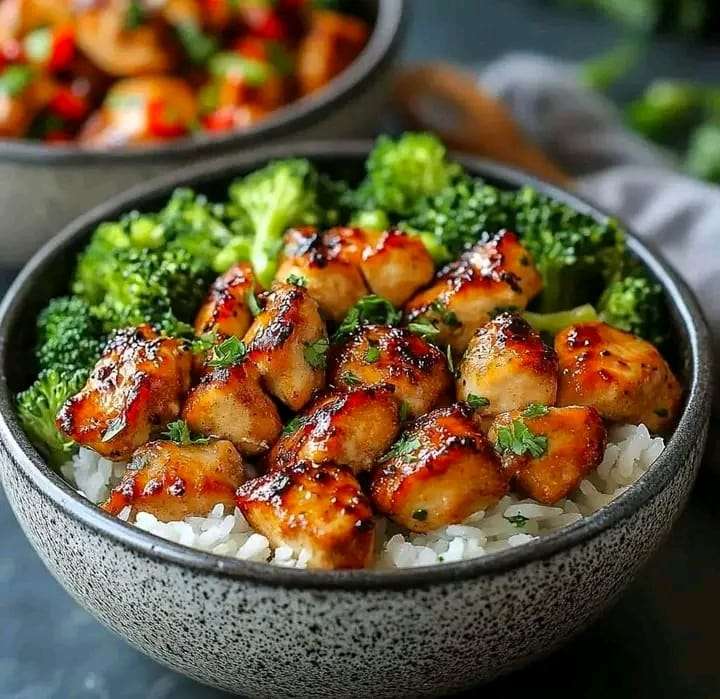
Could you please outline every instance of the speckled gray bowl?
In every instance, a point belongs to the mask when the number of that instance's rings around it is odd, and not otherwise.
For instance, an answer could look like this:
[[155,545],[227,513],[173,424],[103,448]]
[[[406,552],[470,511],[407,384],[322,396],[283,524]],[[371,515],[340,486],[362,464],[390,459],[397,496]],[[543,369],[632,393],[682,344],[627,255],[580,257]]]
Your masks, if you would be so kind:
[[351,66],[321,91],[292,103],[251,128],[227,134],[202,134],[156,146],[103,152],[84,151],[74,146],[51,146],[25,140],[0,140],[0,259],[0,266],[20,266],[59,229],[86,211],[134,185],[212,157],[241,152],[283,141],[320,138],[368,137],[373,135],[387,98],[391,63],[399,46],[403,28],[404,0],[353,0],[356,11],[372,23],[373,29],[368,45]]
[[[46,466],[21,431],[13,411],[12,394],[30,379],[28,361],[35,315],[51,296],[64,291],[75,254],[97,223],[129,209],[155,207],[178,185],[192,185],[214,196],[222,192],[230,178],[280,155],[305,155],[336,171],[358,171],[368,145],[344,142],[263,151],[251,159],[235,157],[196,167],[123,195],[72,224],[39,252],[17,279],[0,309],[0,435],[3,445],[2,480],[15,515],[46,565],[77,601],[139,649],[172,668],[208,684],[252,696],[341,697],[392,697],[443,694],[488,680],[546,654],[591,622],[629,583],[664,538],[683,507],[698,469],[706,437],[712,376],[707,329],[689,291],[668,268],[633,238],[629,246],[665,287],[675,339],[675,363],[688,388],[685,410],[665,452],[638,483],[601,512],[546,538],[515,549],[464,562],[409,571],[314,572],[283,569],[204,554],[156,538],[107,515],[83,499]],[[497,183],[515,186],[527,181],[594,215],[603,216],[572,197],[511,172],[466,159],[467,167]]]

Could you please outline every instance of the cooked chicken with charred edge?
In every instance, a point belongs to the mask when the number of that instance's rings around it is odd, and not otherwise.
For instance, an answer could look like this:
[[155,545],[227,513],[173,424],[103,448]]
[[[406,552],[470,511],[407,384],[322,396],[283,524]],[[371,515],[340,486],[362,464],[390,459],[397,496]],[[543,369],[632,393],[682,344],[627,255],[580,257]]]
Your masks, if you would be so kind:
[[136,328],[120,331],[110,340],[82,390],[66,402],[59,412],[56,423],[59,429],[78,444],[92,448],[104,457],[115,460],[125,460],[138,447],[163,430],[167,424],[178,417],[184,397],[190,386],[191,355],[184,341],[160,336],[149,326],[143,325]]
[[245,470],[241,456],[230,442],[225,440],[214,440],[204,444],[181,445],[171,441],[157,441],[148,443],[135,451],[120,483],[113,490],[102,508],[115,515],[130,505],[134,511],[148,512],[161,521],[176,521],[188,516],[208,513],[217,503],[222,503],[230,513],[234,509],[236,489],[246,480]]
[[433,279],[435,269],[433,261],[420,239],[398,230],[378,231],[347,227],[338,227],[328,231],[325,236],[328,246],[339,251],[342,258],[360,269],[367,285],[373,293],[387,299],[396,306],[402,306],[413,294],[426,285]]
[[258,291],[250,265],[246,264],[236,264],[214,282],[205,300],[196,315],[194,326],[196,334],[200,336],[209,333],[214,333],[220,338],[232,336],[242,338],[249,328],[253,320],[253,315],[248,302],[250,295]]
[[595,322],[568,327],[555,337],[555,348],[559,358],[560,374],[558,405],[593,405],[606,420],[623,423],[644,424],[653,432],[663,432],[670,428],[675,421],[680,408],[682,388],[672,371],[657,349],[647,341],[603,323]]
[[406,329],[379,325],[369,325],[358,329],[344,344],[331,348],[328,379],[334,385],[340,387],[359,384],[369,386],[388,384],[394,387],[396,399],[405,405],[409,415],[416,418],[447,399],[452,385],[452,380],[446,357],[438,348]]
[[357,301],[368,293],[363,277],[358,268],[341,258],[339,247],[327,245],[323,235],[315,227],[292,228],[286,232],[283,256],[275,279],[283,283],[295,277],[306,287],[309,294],[317,303],[323,316],[336,323],[340,322],[345,316],[347,312]]
[[472,338],[459,365],[459,377],[457,381],[457,395],[459,399],[472,402],[473,396],[483,403],[478,407],[479,413],[494,414],[523,408],[533,403],[553,405],[556,400],[558,377],[558,360],[554,350],[545,344],[538,333],[520,316],[504,312],[479,329]]
[[231,441],[243,456],[253,456],[266,452],[279,436],[282,429],[282,422],[274,403],[261,387],[259,374],[254,366],[245,359],[238,364],[228,367],[219,367],[204,375],[200,382],[189,394],[181,415],[192,431],[202,435],[219,437]]
[[373,471],[370,489],[372,501],[380,511],[399,524],[414,532],[428,532],[450,524],[461,522],[474,512],[492,506],[508,491],[508,477],[501,469],[498,457],[487,439],[478,431],[473,422],[471,409],[465,404],[458,403],[449,407],[437,409],[421,417],[404,433]]
[[312,553],[307,567],[321,569],[351,569],[367,567],[371,563],[374,549],[375,527],[371,505],[353,474],[347,469],[330,464],[316,465],[302,461],[283,470],[273,471],[247,482],[238,489],[236,504],[253,529],[267,537],[273,547],[287,545],[297,552],[304,548]]
[[348,467],[355,472],[369,470],[380,456],[389,449],[400,429],[400,405],[394,395],[394,389],[390,386],[376,386],[352,388],[345,392],[334,392],[320,399],[303,413],[294,419],[294,431],[285,434],[277,441],[269,455],[268,464],[271,469],[282,469],[303,460],[318,464],[329,462]]
[[325,354],[327,350],[327,332],[316,303],[306,290],[295,285],[277,283],[267,295],[264,308],[256,317],[245,337],[249,361],[257,367],[269,392],[293,410],[299,410],[309,401],[315,391],[323,387],[325,378]]
[[503,467],[515,485],[528,496],[542,503],[550,505],[566,497],[577,488],[583,478],[593,471],[602,461],[606,444],[607,436],[603,420],[595,408],[583,406],[570,406],[560,408],[546,407],[529,415],[527,411],[515,411],[498,415],[493,422],[488,434],[489,439],[500,453]]
[[435,283],[412,298],[405,306],[406,322],[415,322],[422,319],[433,323],[439,331],[437,341],[444,345],[450,345],[456,354],[462,354],[478,328],[487,323],[499,309],[513,309],[522,310],[542,290],[542,280],[533,262],[531,254],[522,246],[514,232],[504,231],[486,242],[478,244],[439,272]]

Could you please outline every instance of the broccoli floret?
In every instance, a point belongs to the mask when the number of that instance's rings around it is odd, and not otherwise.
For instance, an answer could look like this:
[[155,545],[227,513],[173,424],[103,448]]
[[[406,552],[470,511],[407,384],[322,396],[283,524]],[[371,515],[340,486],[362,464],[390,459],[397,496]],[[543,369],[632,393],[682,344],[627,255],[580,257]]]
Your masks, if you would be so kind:
[[712,122],[707,122],[698,127],[691,136],[685,163],[685,168],[691,175],[711,182],[720,183],[720,125]]
[[265,286],[269,286],[277,269],[279,255],[282,245],[282,237],[286,229],[292,225],[317,224],[324,221],[324,215],[319,205],[319,175],[312,165],[305,159],[290,159],[273,162],[233,183],[230,188],[230,197],[247,215],[252,225],[254,235],[250,257],[257,279]]
[[603,293],[598,306],[599,313],[602,320],[625,331],[631,332],[657,345],[661,345],[667,337],[668,332],[663,293],[660,285],[642,275],[629,275],[619,280],[611,282]]
[[356,208],[366,210],[379,209],[388,213],[400,215],[408,215],[421,199],[438,194],[462,171],[459,165],[448,161],[445,146],[435,137],[426,133],[407,133],[396,140],[383,135],[378,139],[366,162],[367,175],[355,194]]
[[64,373],[71,373],[78,370],[89,370],[94,364],[100,355],[103,343],[103,333],[101,324],[86,301],[77,297],[63,297],[52,300],[38,318],[38,345],[36,355],[41,369],[56,369]]
[[63,403],[71,396],[81,390],[87,377],[87,371],[80,371],[65,373],[52,368],[42,372],[31,387],[17,395],[17,408],[19,417],[28,436],[47,459],[51,466],[58,466],[65,462],[74,449],[74,443],[58,431],[55,425],[55,418]]
[[598,320],[598,315],[594,307],[588,303],[569,310],[550,313],[538,313],[526,311],[522,314],[524,318],[533,328],[539,332],[551,335],[555,335],[565,328],[571,325],[592,322]]
[[102,321],[105,332],[146,322],[156,325],[167,334],[177,334],[179,325],[184,331],[184,323],[190,322],[212,279],[211,269],[182,248],[156,250],[128,248],[115,253],[113,268],[106,268],[98,282],[104,294],[94,311]]

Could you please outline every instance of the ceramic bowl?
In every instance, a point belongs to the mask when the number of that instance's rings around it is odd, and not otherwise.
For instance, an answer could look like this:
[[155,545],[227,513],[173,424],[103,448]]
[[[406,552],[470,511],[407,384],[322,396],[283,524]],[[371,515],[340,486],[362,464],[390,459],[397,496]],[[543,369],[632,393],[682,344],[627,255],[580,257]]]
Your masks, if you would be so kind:
[[[687,387],[685,409],[664,453],[641,480],[603,510],[548,537],[517,548],[468,561],[415,570],[315,572],[274,567],[201,553],[160,539],[105,514],[81,497],[45,464],[21,431],[13,410],[13,393],[31,379],[29,363],[35,314],[51,296],[64,292],[76,253],[98,223],[133,208],[159,207],[175,186],[190,186],[219,197],[232,177],[261,166],[267,159],[284,155],[308,156],[327,170],[357,174],[370,145],[342,142],[267,149],[251,157],[233,157],[192,168],[126,193],[86,215],[65,229],[35,256],[11,288],[0,310],[0,435],[3,445],[2,480],[12,507],[30,541],[53,574],[81,605],[143,652],[173,669],[210,685],[254,697],[386,697],[438,695],[485,682],[548,653],[590,623],[620,594],[663,540],[683,508],[697,472],[705,442],[711,392],[711,362],[707,329],[689,290],[667,266],[632,236],[628,245],[665,288],[674,340],[676,367]],[[600,219],[603,215],[570,195],[505,169],[465,158],[468,170],[504,187],[529,183]]]
[[295,101],[249,129],[223,135],[201,134],[192,138],[176,140],[160,146],[91,153],[73,146],[48,146],[30,141],[0,139],[0,229],[0,267],[20,266],[53,234],[76,217],[131,186],[208,158],[249,150],[273,142],[313,138],[366,137],[374,135],[388,92],[389,70],[402,36],[404,0],[353,0],[357,11],[372,24],[373,29],[367,46],[350,67],[318,93]]

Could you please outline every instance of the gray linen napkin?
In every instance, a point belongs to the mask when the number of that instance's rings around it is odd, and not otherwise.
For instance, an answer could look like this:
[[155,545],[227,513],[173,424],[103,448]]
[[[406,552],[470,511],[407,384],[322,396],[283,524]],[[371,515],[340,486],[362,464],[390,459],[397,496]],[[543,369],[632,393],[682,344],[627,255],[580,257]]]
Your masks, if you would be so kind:
[[578,83],[575,70],[567,64],[530,54],[511,54],[487,66],[478,77],[483,87],[503,100],[527,134],[570,174],[577,177],[577,193],[628,224],[652,247],[659,249],[695,292],[713,332],[716,357],[720,357],[720,195],[720,188],[691,179],[677,172],[673,158],[626,130],[617,111],[605,98],[589,91]]

